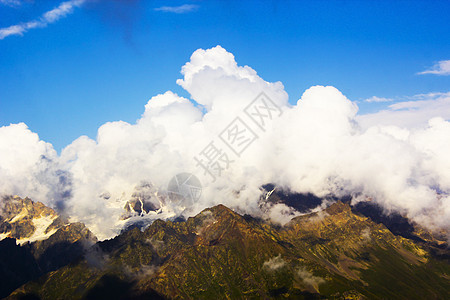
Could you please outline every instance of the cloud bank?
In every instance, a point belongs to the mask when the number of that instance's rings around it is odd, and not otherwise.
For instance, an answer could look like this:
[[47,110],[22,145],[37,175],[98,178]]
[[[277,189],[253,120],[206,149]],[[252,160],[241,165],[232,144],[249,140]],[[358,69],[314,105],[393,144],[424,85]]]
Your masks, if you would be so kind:
[[[81,136],[65,148],[58,157],[51,144],[42,141],[22,123],[0,128],[0,190],[2,194],[15,194],[26,196],[56,208],[70,216],[73,221],[82,221],[101,239],[112,237],[127,224],[122,219],[125,205],[142,186],[148,187],[144,194],[162,204],[159,213],[152,212],[145,216],[146,220],[174,217],[179,214],[193,215],[205,208],[222,203],[240,212],[261,216],[262,212],[259,206],[260,186],[269,182],[299,193],[312,193],[318,196],[335,195],[353,195],[353,201],[362,201],[370,197],[389,211],[397,211],[428,227],[449,229],[450,225],[450,138],[450,123],[437,111],[430,111],[422,102],[398,104],[390,109],[392,114],[414,108],[414,112],[423,112],[423,118],[428,120],[423,126],[403,127],[382,124],[385,116],[362,116],[357,115],[358,106],[332,86],[314,86],[306,90],[295,105],[290,105],[282,83],[264,81],[250,66],[239,66],[232,54],[218,46],[207,50],[198,49],[182,68],[182,78],[177,81],[190,95],[196,104],[170,91],[153,97],[148,102],[140,119],[134,124],[121,121],[109,122],[99,127],[96,140]],[[195,203],[172,203],[163,192],[172,177],[181,172],[191,172],[200,179],[203,189],[201,198]],[[238,117],[257,137],[239,156],[221,139]],[[249,105],[262,91],[280,111],[261,129],[245,112]],[[212,143],[220,150],[223,169],[214,180],[195,159]],[[448,94],[438,94],[431,101],[438,107],[448,107]]]
[[[46,12],[38,19],[24,23],[22,23],[3,28],[0,28],[0,41],[9,36],[16,35],[22,36],[29,30],[36,28],[41,28],[45,27],[50,24],[55,22],[73,12],[74,8],[79,7],[87,0],[71,0],[63,2],[58,6],[51,10]],[[12,6],[13,5],[20,5],[20,1],[7,0],[3,0],[1,3]]]

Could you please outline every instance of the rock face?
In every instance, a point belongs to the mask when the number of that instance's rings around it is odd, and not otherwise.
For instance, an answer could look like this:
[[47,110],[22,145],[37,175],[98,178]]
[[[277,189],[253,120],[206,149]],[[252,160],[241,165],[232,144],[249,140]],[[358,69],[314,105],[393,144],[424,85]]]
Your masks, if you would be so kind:
[[414,241],[394,234],[382,224],[375,223],[369,217],[353,212],[348,204],[337,202],[323,211],[297,217],[282,227],[247,216],[242,216],[222,205],[218,205],[182,222],[156,221],[143,232],[137,228],[125,232],[113,239],[97,243],[85,257],[77,262],[63,267],[23,286],[10,295],[9,299],[19,299],[25,296],[33,296],[45,299],[128,299],[165,298],[210,299],[274,298],[313,299],[327,298],[344,299],[450,299],[450,266],[448,261],[436,257]]
[[125,212],[122,217],[123,220],[127,219],[134,216],[141,216],[147,214],[151,212],[157,212],[161,207],[164,201],[164,196],[158,194],[158,189],[151,184],[144,182],[137,186],[134,192],[131,196],[131,199],[128,200],[124,207]]
[[39,202],[33,202],[30,198],[6,197],[1,200],[0,213],[0,278],[8,280],[2,280],[0,286],[0,297],[4,297],[22,284],[38,277],[50,271],[56,270],[78,258],[83,254],[85,247],[94,244],[97,240],[93,234],[81,223],[70,223],[59,215],[52,209]]
[[57,229],[66,223],[62,218],[60,218],[54,210],[39,202],[34,203],[31,199],[27,198],[22,199],[17,196],[12,197],[5,197],[1,200],[0,213],[0,240],[8,237],[16,239],[21,244],[28,242],[32,242],[46,239],[54,233],[55,233]]
[[323,199],[317,197],[310,193],[306,194],[295,193],[286,191],[272,184],[266,184],[261,187],[262,194],[260,198],[260,206],[264,206],[269,207],[275,204],[280,204],[280,203],[293,208],[299,212],[306,212],[319,206],[323,201]]
[[42,273],[35,259],[29,250],[16,244],[16,239],[6,238],[0,242],[0,297],[2,298],[6,296],[16,288],[28,281],[40,276]]

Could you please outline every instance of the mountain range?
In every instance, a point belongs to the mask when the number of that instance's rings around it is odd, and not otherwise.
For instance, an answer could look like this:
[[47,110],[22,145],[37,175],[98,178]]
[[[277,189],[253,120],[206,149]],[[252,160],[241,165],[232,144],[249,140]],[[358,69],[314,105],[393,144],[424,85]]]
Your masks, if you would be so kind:
[[[432,233],[398,215],[384,215],[381,209],[369,201],[352,206],[347,199],[336,199],[324,209],[314,212],[309,210],[322,202],[315,196],[285,193],[269,185],[263,188],[261,206],[283,203],[306,213],[291,219],[285,226],[248,215],[242,215],[222,205],[207,208],[197,215],[183,220],[156,220],[146,228],[132,227],[110,240],[99,241],[82,223],[72,223],[41,203],[18,197],[7,197],[2,200],[0,227],[0,296],[9,299],[221,299],[269,299],[450,299],[450,273],[449,252],[445,232]],[[139,205],[127,205],[128,213]],[[144,207],[138,207],[141,214]]]

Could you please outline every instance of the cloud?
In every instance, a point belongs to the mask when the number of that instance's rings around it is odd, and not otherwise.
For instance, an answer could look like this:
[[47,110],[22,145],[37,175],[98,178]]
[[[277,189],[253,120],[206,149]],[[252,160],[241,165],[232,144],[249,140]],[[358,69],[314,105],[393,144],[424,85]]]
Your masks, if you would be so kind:
[[180,14],[192,12],[198,9],[199,7],[198,5],[190,4],[183,4],[185,5],[177,6],[164,6],[157,8],[153,9],[156,11],[168,12],[173,13]]
[[39,201],[43,201],[57,208],[71,193],[71,177],[69,173],[61,169],[58,163],[58,157],[51,144],[41,141],[36,133],[31,132],[24,123],[20,123],[7,126],[0,127],[0,169],[1,193],[13,195],[17,194],[24,195],[33,195]]
[[13,7],[17,7],[21,5],[22,4],[20,0],[0,0],[0,4],[3,5]]
[[51,10],[43,14],[41,20],[47,24],[52,23],[62,18],[71,13],[72,13],[74,7],[77,7],[81,5],[86,1],[84,0],[71,0],[73,1],[68,1],[61,3],[58,7]]
[[315,276],[304,267],[300,267],[297,272],[297,274],[303,282],[303,283],[312,287],[317,291],[319,291],[318,286],[321,284],[325,283],[325,281],[323,278],[316,276]]
[[382,110],[374,113],[358,116],[357,119],[360,125],[364,128],[368,128],[377,125],[393,125],[399,127],[405,128],[422,127],[427,125],[428,121],[434,117],[440,117],[446,120],[450,120],[450,92],[444,93],[435,93],[421,94],[410,97],[407,98],[407,101],[402,101],[389,105],[388,109]]
[[430,69],[417,73],[419,75],[429,74],[442,75],[450,75],[450,60],[444,60],[440,61],[434,65]]
[[281,254],[268,260],[263,263],[263,268],[267,268],[268,270],[275,271],[285,266],[286,264],[286,262],[282,259]]
[[375,102],[379,103],[380,102],[390,102],[394,100],[390,98],[376,97],[378,96],[373,96],[363,101],[370,103]]
[[[65,148],[58,157],[51,145],[42,141],[22,123],[0,128],[0,190],[2,194],[19,194],[61,209],[75,221],[82,221],[101,239],[113,237],[132,220],[121,220],[125,205],[142,185],[152,186],[147,194],[162,203],[160,211],[136,217],[131,221],[151,222],[156,219],[170,219],[182,214],[186,217],[194,215],[206,208],[221,203],[239,212],[259,217],[270,217],[281,223],[292,219],[293,212],[277,205],[269,214],[260,207],[261,186],[269,182],[297,193],[312,193],[318,197],[352,195],[355,202],[370,197],[387,211],[397,211],[431,229],[450,229],[450,140],[450,122],[446,121],[444,112],[450,112],[449,93],[417,95],[402,103],[393,103],[387,111],[369,115],[359,115],[357,105],[332,86],[314,86],[306,90],[294,105],[290,105],[282,83],[265,81],[251,67],[238,65],[233,54],[218,46],[210,49],[197,49],[181,70],[182,77],[176,82],[189,93],[192,101],[169,91],[151,98],[145,106],[142,116],[134,123],[119,121],[105,123],[99,129],[95,140],[82,135]],[[202,197],[194,203],[172,202],[164,192],[173,175],[187,171],[198,177],[202,185]],[[258,136],[240,155],[236,155],[219,136],[237,116]],[[262,130],[244,111],[262,91],[283,114],[276,114]],[[195,160],[213,142],[221,154],[229,155],[230,162],[214,180]]]
[[0,41],[9,36],[16,35],[22,36],[26,32],[31,29],[36,28],[41,28],[45,27],[49,24],[53,23],[73,12],[73,9],[82,5],[86,0],[72,0],[63,2],[57,7],[51,10],[44,13],[39,19],[3,28],[0,29]]
[[361,231],[361,236],[364,241],[371,241],[371,232],[369,227],[365,228]]
[[217,222],[213,215],[211,211],[207,210],[206,210],[201,213],[202,220],[201,224],[200,224],[196,227],[195,231],[197,235],[202,235],[209,226]]

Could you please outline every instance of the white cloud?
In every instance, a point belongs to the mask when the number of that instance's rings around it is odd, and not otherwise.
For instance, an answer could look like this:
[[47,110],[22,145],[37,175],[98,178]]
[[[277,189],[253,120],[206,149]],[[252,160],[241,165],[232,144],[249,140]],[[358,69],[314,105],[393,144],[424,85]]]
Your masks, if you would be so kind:
[[66,197],[70,183],[70,174],[59,168],[58,157],[51,144],[41,141],[36,133],[31,132],[23,122],[18,124],[12,124],[8,126],[0,127],[0,186],[1,194],[18,195],[33,195],[37,200],[42,201],[55,206]]
[[325,283],[325,281],[323,278],[316,276],[315,276],[304,267],[300,267],[297,272],[297,274],[299,277],[303,282],[303,283],[312,287],[317,291],[319,291],[318,285]]
[[[0,193],[27,196],[53,206],[63,204],[65,211],[74,220],[85,222],[101,240],[118,234],[124,223],[120,219],[127,201],[142,182],[150,183],[163,191],[172,177],[181,172],[193,172],[203,184],[202,197],[191,206],[174,203],[162,196],[163,206],[161,214],[148,214],[147,220],[172,217],[182,208],[186,217],[196,214],[205,208],[221,203],[240,212],[265,217],[259,206],[260,186],[267,183],[289,188],[293,191],[324,196],[331,193],[340,196],[350,194],[371,198],[388,210],[398,211],[430,228],[450,228],[450,184],[450,141],[450,123],[442,118],[443,112],[450,112],[449,93],[439,93],[416,96],[403,103],[393,103],[388,111],[375,115],[357,115],[358,107],[333,86],[314,86],[306,90],[295,105],[290,105],[282,83],[264,81],[251,67],[238,65],[233,55],[219,46],[206,50],[198,49],[182,68],[182,78],[177,81],[201,107],[194,106],[189,100],[170,92],[152,97],[148,102],[140,119],[134,124],[121,121],[107,123],[99,127],[96,140],[83,136],[74,141],[57,156],[50,144],[43,142],[22,123],[0,128]],[[258,134],[258,139],[239,157],[227,152],[233,162],[214,183],[196,164],[194,158],[213,140],[224,152],[230,150],[216,137],[237,116],[242,117]],[[243,109],[262,91],[284,112],[272,121],[263,133],[243,115]],[[282,207],[277,207],[269,216],[277,220],[292,217],[291,212]],[[237,192],[233,194],[225,193],[226,188]],[[436,196],[436,189],[444,193]]]
[[263,263],[263,268],[265,268],[271,271],[275,271],[285,266],[286,264],[286,262],[282,259],[281,254],[268,260]]
[[427,74],[444,75],[450,75],[450,60],[442,60],[435,64],[434,66],[427,70],[417,73],[419,75]]
[[41,20],[47,23],[47,24],[52,23],[60,19],[73,12],[73,7],[78,7],[83,4],[86,0],[70,0],[72,1],[67,1],[60,4],[58,7],[51,10],[43,14]]
[[49,11],[44,13],[39,19],[3,28],[0,29],[0,40],[12,35],[19,35],[21,36],[30,29],[46,27],[47,25],[55,22],[73,12],[73,9],[82,5],[86,0],[71,0],[63,2],[57,7]]
[[196,10],[200,7],[198,5],[190,4],[183,4],[185,5],[177,6],[165,6],[153,9],[156,11],[169,12],[173,13],[180,14],[191,12]]
[[370,103],[375,102],[390,102],[394,100],[390,98],[376,97],[378,96],[373,96],[369,98],[363,101]]
[[410,97],[407,97],[408,101],[402,101],[389,105],[388,109],[382,110],[375,113],[357,116],[357,119],[360,125],[364,128],[368,128],[377,125],[392,125],[405,128],[421,127],[426,126],[429,120],[434,117],[442,117],[443,119],[450,120],[450,92],[445,93],[437,93],[421,94]]
[[27,25],[25,24],[21,24],[23,25],[13,25],[9,27],[0,29],[0,40],[3,39],[8,36],[13,35],[23,35],[24,32],[27,31]]

